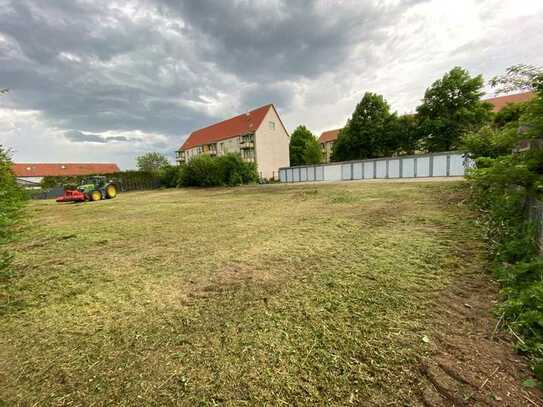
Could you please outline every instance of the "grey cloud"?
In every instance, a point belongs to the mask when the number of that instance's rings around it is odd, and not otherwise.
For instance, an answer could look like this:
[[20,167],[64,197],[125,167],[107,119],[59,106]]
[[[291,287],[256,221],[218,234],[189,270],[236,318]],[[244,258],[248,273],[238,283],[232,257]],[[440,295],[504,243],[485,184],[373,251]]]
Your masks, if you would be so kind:
[[120,142],[124,142],[129,141],[129,138],[122,136],[113,136],[107,137],[100,135],[88,133],[84,133],[80,131],[74,130],[70,130],[65,132],[64,131],[64,136],[69,140],[73,142],[79,142],[102,143],[107,143],[116,141]]
[[[408,9],[423,0],[400,1],[396,6],[387,6],[374,2],[349,2],[345,2],[340,6],[332,2],[318,2],[311,0],[298,1],[260,2],[201,0],[197,1],[157,0],[164,5],[163,11],[179,16],[189,26],[195,36],[199,34],[204,45],[200,50],[203,58],[222,65],[225,69],[253,80],[285,79],[301,77],[314,77],[324,72],[328,72],[345,62],[354,44],[385,39],[384,29],[396,22],[398,17]],[[324,9],[320,5],[327,5]]]
[[290,108],[295,95],[296,84],[292,82],[287,83],[267,84],[258,84],[252,85],[243,90],[241,98],[242,102],[242,105],[254,107],[262,106],[263,105],[273,103],[280,109],[286,109]]
[[[387,7],[365,3],[344,11],[339,6],[323,11],[311,1],[290,2],[190,1],[146,0],[126,1],[26,0],[12,0],[0,9],[0,33],[8,39],[0,49],[0,81],[13,89],[11,99],[16,107],[41,111],[53,126],[81,129],[91,132],[138,130],[163,134],[175,140],[194,129],[224,117],[195,106],[205,106],[207,100],[219,100],[231,108],[231,114],[270,102],[284,108],[292,104],[296,92],[283,84],[299,77],[315,77],[344,63],[353,44],[383,36],[381,28],[392,24],[395,18],[416,2],[410,1]],[[129,4],[144,17],[134,17],[121,10]]]

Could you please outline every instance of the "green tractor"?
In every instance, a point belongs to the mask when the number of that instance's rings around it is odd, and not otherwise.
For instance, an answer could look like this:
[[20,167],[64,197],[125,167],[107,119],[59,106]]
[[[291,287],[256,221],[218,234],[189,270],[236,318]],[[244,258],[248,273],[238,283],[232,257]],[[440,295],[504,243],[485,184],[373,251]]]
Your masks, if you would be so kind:
[[75,188],[66,187],[63,196],[57,198],[56,202],[73,202],[96,201],[104,199],[111,199],[116,197],[120,189],[119,184],[111,180],[107,180],[106,176],[91,176],[82,179],[80,185]]

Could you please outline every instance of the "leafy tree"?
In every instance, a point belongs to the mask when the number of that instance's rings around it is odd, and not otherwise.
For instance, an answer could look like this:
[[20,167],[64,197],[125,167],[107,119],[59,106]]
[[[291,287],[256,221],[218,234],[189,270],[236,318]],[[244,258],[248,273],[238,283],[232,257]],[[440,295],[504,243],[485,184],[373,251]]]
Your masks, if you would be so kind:
[[166,167],[169,165],[169,161],[166,156],[160,153],[156,152],[149,152],[137,157],[136,159],[138,170],[153,173],[157,173],[161,171],[161,169]]
[[461,148],[469,152],[470,157],[474,159],[481,157],[488,157],[495,158],[504,155],[510,154],[514,146],[518,143],[519,137],[517,130],[518,122],[511,122],[510,124],[500,129],[490,126],[485,126],[476,132],[469,132],[463,135],[460,142]]
[[419,140],[420,134],[418,130],[418,124],[416,115],[412,114],[407,114],[398,117],[396,121],[392,121],[389,129],[391,144],[391,148],[393,148],[393,153],[404,154],[414,154],[419,148]]
[[322,154],[321,147],[317,139],[313,138],[308,140],[303,156],[305,164],[317,164],[321,162],[322,158]]
[[334,146],[332,156],[332,161],[341,161],[376,157],[389,155],[397,149],[397,141],[394,130],[397,130],[397,116],[390,112],[390,107],[383,97],[374,93],[366,92],[360,103],[356,106],[355,110],[345,126],[340,132]]
[[290,156],[290,164],[293,165],[316,164],[321,162],[321,151],[319,143],[313,134],[304,126],[300,124],[291,135],[289,150]]
[[521,116],[526,110],[529,104],[525,103],[509,103],[503,107],[500,111],[495,114],[493,121],[496,128],[500,128],[504,127],[507,123],[518,123]]
[[489,82],[492,87],[497,89],[497,93],[508,93],[514,91],[526,91],[535,90],[541,86],[543,86],[543,68],[524,64],[518,64],[508,68],[504,74],[493,77]]
[[[514,91],[534,91],[536,96],[534,100],[520,104],[510,105],[502,110],[496,115],[495,122],[499,126],[499,120],[511,121],[510,119],[516,120],[518,117],[521,133],[523,137],[541,137],[543,134],[543,68],[530,65],[520,64],[509,67],[504,74],[496,76],[489,81],[490,85],[497,89],[496,93],[502,93]],[[504,117],[498,116],[503,112]]]
[[455,67],[440,79],[434,82],[426,91],[421,105],[417,107],[420,135],[424,140],[425,147],[430,151],[445,151],[458,148],[460,139],[463,134],[470,131],[476,131],[489,121],[491,116],[491,104],[481,101],[483,82],[482,76],[471,77],[467,71],[459,67]]

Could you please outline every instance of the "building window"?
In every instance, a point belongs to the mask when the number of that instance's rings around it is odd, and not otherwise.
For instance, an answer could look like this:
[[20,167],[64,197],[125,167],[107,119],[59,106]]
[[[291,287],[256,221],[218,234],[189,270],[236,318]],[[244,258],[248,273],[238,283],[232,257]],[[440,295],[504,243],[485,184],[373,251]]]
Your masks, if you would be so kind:
[[275,122],[271,121],[269,123],[269,129],[271,130],[275,130]]

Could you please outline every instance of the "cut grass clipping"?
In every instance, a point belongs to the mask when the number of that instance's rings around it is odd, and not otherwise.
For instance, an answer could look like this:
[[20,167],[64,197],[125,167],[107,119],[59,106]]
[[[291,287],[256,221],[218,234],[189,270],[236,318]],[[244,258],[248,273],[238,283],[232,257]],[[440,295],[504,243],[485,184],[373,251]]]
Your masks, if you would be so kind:
[[248,187],[226,189],[138,192],[120,195],[118,199],[80,205],[60,205],[50,201],[32,202],[27,210],[28,226],[22,237],[10,247],[17,253],[9,279],[1,282],[0,393],[5,404],[176,404],[353,403],[381,404],[415,401],[416,366],[425,353],[430,329],[427,319],[434,300],[453,277],[480,269],[482,248],[476,241],[470,212],[459,203],[459,183],[363,184]]

